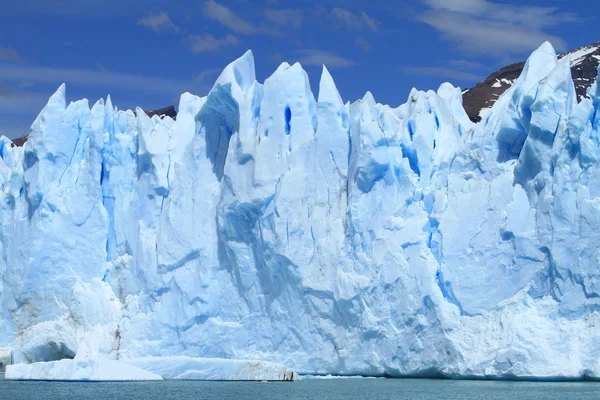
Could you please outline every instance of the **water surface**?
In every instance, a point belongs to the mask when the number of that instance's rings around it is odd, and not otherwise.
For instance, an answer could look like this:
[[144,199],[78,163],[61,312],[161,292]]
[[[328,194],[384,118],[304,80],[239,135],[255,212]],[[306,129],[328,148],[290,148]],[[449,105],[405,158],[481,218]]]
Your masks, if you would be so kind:
[[453,400],[499,400],[503,399],[532,400],[551,400],[600,399],[600,383],[586,382],[550,383],[491,381],[416,380],[412,379],[322,379],[275,383],[245,382],[162,381],[156,382],[114,382],[101,383],[79,382],[29,382],[7,381],[1,376],[0,381],[0,399],[119,399],[138,400],[193,399],[238,399],[263,400],[282,399],[297,400],[304,399],[347,400],[358,399],[381,400],[393,399],[414,400],[444,399]]

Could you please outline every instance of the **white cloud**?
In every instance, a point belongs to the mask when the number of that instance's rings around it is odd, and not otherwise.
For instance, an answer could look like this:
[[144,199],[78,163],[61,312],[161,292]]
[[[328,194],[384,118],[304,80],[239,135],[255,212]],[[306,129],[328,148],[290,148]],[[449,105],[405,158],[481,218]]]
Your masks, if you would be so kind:
[[4,48],[0,47],[0,60],[4,61],[15,62],[20,62],[24,60],[21,57],[14,49],[10,48]]
[[306,49],[296,51],[298,61],[305,66],[320,66],[324,65],[331,68],[340,68],[352,66],[356,64],[354,61],[340,56],[332,52],[313,49]]
[[218,52],[222,47],[233,46],[239,44],[240,42],[235,36],[231,35],[226,35],[223,39],[219,39],[209,34],[205,34],[200,36],[195,35],[191,35],[186,38],[185,41],[190,47],[190,48],[193,53],[211,52]]
[[558,51],[566,50],[566,42],[559,37],[546,33],[545,28],[567,22],[572,22],[576,20],[576,15],[568,13],[560,13],[558,9],[553,7],[526,6],[495,3],[488,0],[423,0],[429,9],[420,15],[418,19],[439,31],[444,39],[455,43],[460,50],[467,53],[503,56],[531,51],[546,41],[551,42]]
[[204,6],[204,14],[205,16],[218,22],[227,27],[238,34],[247,35],[255,34],[259,32],[259,30],[233,12],[232,10],[212,0],[208,0]]
[[359,14],[355,14],[342,8],[334,8],[330,13],[331,20],[339,27],[354,31],[367,30],[376,31],[379,26],[379,22],[374,18],[369,16],[367,13],[363,12]]
[[488,0],[425,0],[425,3],[431,8],[435,10],[449,11],[469,15],[480,18],[529,26],[533,29],[538,29],[564,22],[576,22],[577,16],[572,13],[560,13],[558,8],[554,7],[530,6],[495,3]]
[[137,24],[143,26],[144,26],[157,32],[161,32],[168,31],[178,32],[179,30],[178,26],[176,26],[170,18],[167,13],[163,12],[156,15],[151,14],[138,20]]

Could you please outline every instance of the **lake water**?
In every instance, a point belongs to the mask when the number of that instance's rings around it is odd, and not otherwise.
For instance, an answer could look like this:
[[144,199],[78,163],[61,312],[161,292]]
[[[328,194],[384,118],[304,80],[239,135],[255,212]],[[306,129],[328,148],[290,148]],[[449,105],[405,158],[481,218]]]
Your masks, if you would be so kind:
[[548,400],[600,399],[600,383],[543,383],[521,382],[484,381],[419,380],[407,379],[354,379],[306,380],[290,383],[170,381],[106,383],[26,382],[6,381],[0,376],[0,399],[129,399],[153,400],[180,399],[244,399],[259,400],[284,399],[294,400],[306,399],[341,400],[358,399],[381,400],[393,399],[412,400],[444,399],[453,400],[498,400],[503,399]]

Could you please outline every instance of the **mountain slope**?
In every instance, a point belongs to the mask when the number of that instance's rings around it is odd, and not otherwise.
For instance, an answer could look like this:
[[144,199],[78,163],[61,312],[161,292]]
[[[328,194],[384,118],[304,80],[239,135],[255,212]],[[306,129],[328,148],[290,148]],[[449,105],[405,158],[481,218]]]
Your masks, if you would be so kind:
[[[470,89],[466,90],[463,94],[463,105],[470,119],[475,122],[479,122],[481,118],[486,116],[489,111],[498,98],[508,89],[512,86],[523,70],[525,63],[521,62],[504,67],[492,74],[482,82]],[[600,41],[596,43],[575,49],[559,55],[559,60],[569,55],[571,56],[571,72],[577,95],[577,100],[579,101],[586,96],[586,90],[594,83],[598,66],[600,63]]]

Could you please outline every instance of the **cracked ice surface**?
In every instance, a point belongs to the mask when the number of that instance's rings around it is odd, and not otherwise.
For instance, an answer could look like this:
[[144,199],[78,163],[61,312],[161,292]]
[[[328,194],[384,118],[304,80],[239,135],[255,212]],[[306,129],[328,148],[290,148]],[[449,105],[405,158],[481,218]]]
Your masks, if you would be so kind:
[[554,50],[547,42],[531,56],[522,74],[479,125],[471,124],[462,107],[461,90],[444,83],[437,92],[412,90],[406,103],[397,108],[377,104],[370,92],[354,104],[344,104],[328,71],[324,68],[316,100],[301,65],[282,64],[262,85],[255,80],[253,56],[250,52],[226,67],[207,97],[182,94],[177,121],[117,110],[108,99],[89,107],[86,99],[66,105],[64,85],[53,95],[32,126],[31,137],[23,148],[12,147],[6,138],[0,140],[1,237],[0,244],[0,348],[11,348],[14,363],[96,358],[125,359],[174,356],[264,360],[283,364],[301,373],[358,375],[563,378],[600,377],[600,230],[600,112],[600,90],[596,84],[583,101],[577,105],[568,60],[558,62]]

